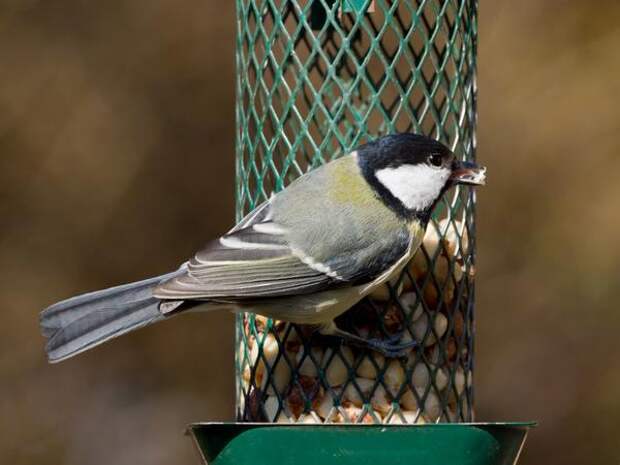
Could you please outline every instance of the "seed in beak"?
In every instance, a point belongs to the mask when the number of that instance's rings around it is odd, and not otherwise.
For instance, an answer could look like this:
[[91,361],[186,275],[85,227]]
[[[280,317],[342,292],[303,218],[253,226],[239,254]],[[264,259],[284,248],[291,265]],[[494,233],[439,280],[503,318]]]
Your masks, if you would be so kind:
[[486,182],[486,168],[478,166],[478,165],[472,162],[460,161],[454,161],[452,167],[452,172],[449,180],[456,184],[484,185]]

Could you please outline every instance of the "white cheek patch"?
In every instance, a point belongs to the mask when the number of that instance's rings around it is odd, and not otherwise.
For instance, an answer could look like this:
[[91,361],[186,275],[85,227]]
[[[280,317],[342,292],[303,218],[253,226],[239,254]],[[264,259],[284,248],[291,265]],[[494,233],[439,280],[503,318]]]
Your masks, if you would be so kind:
[[395,168],[389,167],[378,170],[375,174],[377,178],[391,193],[395,197],[401,201],[406,208],[416,210],[423,210],[429,207],[436,200],[450,175],[450,170],[447,168],[436,168],[423,163],[415,165],[403,165]]

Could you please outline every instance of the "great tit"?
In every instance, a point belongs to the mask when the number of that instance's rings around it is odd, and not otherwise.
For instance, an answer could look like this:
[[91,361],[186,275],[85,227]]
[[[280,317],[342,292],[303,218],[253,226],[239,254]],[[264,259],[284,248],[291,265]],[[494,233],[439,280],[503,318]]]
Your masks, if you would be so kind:
[[46,349],[50,362],[58,362],[98,345],[112,338],[185,311],[227,309],[237,312],[252,312],[292,323],[318,325],[322,333],[347,338],[379,350],[386,349],[376,341],[367,341],[338,329],[333,320],[400,272],[413,256],[420,245],[433,208],[444,192],[455,184],[484,185],[486,170],[472,163],[462,162],[444,145],[428,137],[406,133],[385,136],[360,146],[349,154],[310,171],[256,208],[226,234],[210,243],[176,271],[168,274],[74,297],[52,305],[40,314],[42,333],[48,339]]

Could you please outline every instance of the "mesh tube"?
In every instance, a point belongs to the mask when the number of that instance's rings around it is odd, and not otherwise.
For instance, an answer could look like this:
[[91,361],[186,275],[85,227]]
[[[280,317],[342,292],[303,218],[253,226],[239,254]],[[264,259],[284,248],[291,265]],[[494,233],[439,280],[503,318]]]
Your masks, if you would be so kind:
[[[311,0],[237,0],[237,164],[236,205],[238,218],[307,171],[338,156],[375,137],[396,132],[415,132],[429,135],[445,143],[462,160],[475,159],[476,87],[476,1],[446,0],[339,1]],[[390,359],[373,352],[326,341],[313,334],[308,328],[250,314],[238,315],[236,334],[237,418],[241,421],[332,423],[355,422],[412,423],[473,421],[473,354],[475,225],[474,220],[475,195],[469,187],[458,187],[449,191],[436,208],[422,247],[399,279],[381,288],[337,320],[338,327],[362,336],[419,341],[406,357]]]

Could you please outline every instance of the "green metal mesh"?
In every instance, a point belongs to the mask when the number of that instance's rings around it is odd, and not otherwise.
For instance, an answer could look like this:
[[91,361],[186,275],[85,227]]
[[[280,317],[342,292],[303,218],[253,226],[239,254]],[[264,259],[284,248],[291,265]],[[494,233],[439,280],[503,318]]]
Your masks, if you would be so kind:
[[[428,134],[447,144],[462,159],[473,160],[475,155],[477,1],[455,0],[339,0],[237,0],[237,214],[239,218],[303,173],[344,153],[373,137],[396,132],[414,132]],[[435,211],[422,247],[399,280],[376,292],[336,321],[340,327],[366,337],[389,337],[400,333],[402,342],[413,338],[421,343],[405,357],[389,360],[374,353],[321,340],[307,328],[248,314],[237,316],[237,416],[239,420],[281,422],[369,422],[406,423],[472,421],[473,391],[474,214],[475,198],[472,190],[460,187],[447,193]]]

